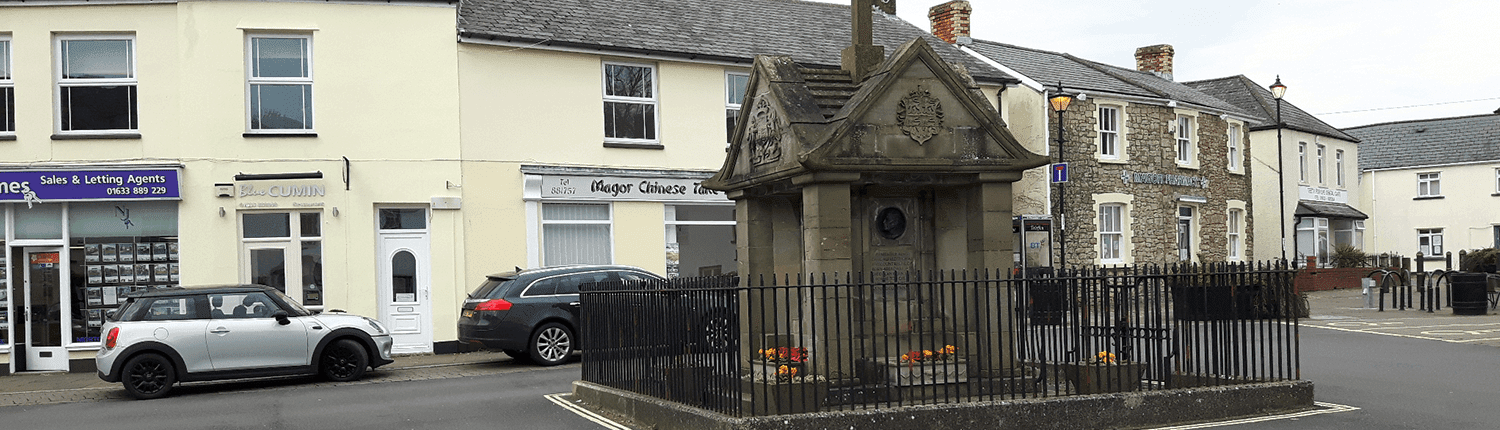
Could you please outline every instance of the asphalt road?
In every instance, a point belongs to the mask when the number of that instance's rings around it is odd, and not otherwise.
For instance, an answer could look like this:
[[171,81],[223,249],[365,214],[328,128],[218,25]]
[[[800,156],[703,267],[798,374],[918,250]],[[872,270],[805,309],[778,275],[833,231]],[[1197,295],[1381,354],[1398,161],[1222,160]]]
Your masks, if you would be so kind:
[[1364,430],[1406,429],[1500,429],[1500,349],[1480,344],[1451,342],[1378,331],[1350,331],[1305,325],[1301,328],[1303,378],[1314,382],[1316,401],[1360,408],[1356,410],[1219,427],[1229,429],[1341,429]]
[[311,382],[302,379],[182,386],[171,397],[147,401],[118,400],[0,408],[0,428],[16,429],[93,428],[158,430],[165,429],[470,429],[525,428],[529,430],[602,428],[598,425],[548,400],[544,395],[571,392],[571,382],[580,377],[577,363],[560,367],[444,379],[344,385]]

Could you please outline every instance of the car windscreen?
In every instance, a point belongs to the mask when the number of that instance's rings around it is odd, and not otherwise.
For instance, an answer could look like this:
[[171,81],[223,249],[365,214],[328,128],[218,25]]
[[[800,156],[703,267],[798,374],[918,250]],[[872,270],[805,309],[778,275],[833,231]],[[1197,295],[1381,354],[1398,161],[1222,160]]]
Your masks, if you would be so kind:
[[477,288],[469,294],[469,298],[500,298],[504,292],[514,280],[507,278],[488,278]]
[[278,290],[271,290],[269,292],[275,295],[278,299],[289,307],[289,313],[292,316],[305,316],[312,315],[311,311],[305,308],[298,302]]

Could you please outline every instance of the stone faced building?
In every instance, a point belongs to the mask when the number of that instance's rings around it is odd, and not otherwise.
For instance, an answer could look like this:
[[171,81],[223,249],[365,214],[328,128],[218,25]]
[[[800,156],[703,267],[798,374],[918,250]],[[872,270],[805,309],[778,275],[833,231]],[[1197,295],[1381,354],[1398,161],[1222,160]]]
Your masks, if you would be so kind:
[[[1010,118],[1036,123],[1011,125],[1016,128],[1047,130],[1045,151],[1056,162],[1069,164],[1069,181],[1061,186],[1048,184],[1045,170],[1029,172],[1017,185],[1016,214],[1053,215],[1054,239],[1064,249],[1061,264],[1111,264],[1250,261],[1254,242],[1249,234],[1253,225],[1250,150],[1247,123],[1259,118],[1225,101],[1171,80],[1172,48],[1166,44],[1138,49],[1138,70],[1116,67],[1058,53],[969,38],[965,26],[950,21],[969,22],[967,2],[955,1],[932,8],[933,28],[956,32],[936,35],[1020,78],[1023,83],[1007,90],[1009,97],[1034,101],[1021,109],[1035,111],[1031,115],[1010,114]],[[1061,146],[1056,115],[1045,99],[1060,89],[1076,96],[1061,118]]]

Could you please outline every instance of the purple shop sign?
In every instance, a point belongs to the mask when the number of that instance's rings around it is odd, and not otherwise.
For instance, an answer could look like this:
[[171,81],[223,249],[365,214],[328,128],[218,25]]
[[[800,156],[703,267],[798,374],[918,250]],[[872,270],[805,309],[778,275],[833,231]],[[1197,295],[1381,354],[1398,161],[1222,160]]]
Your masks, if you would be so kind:
[[25,202],[31,204],[67,201],[108,200],[180,200],[180,171],[175,169],[155,169],[151,170],[87,170],[65,171],[0,171],[0,202]]

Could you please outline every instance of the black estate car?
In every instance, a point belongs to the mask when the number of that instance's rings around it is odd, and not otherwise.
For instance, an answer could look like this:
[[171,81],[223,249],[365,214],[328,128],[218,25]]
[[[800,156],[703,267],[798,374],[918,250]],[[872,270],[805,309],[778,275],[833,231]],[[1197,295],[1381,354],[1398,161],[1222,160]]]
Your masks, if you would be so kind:
[[662,281],[661,277],[635,267],[611,265],[575,265],[521,270],[491,275],[465,299],[458,325],[459,341],[501,351],[514,358],[528,358],[538,364],[550,366],[563,363],[578,346],[579,311],[580,307],[579,286],[584,284],[644,281]]
[[[614,300],[625,300],[630,303],[603,317],[605,326],[618,328],[609,334],[589,332],[601,336],[637,336],[630,341],[681,343],[704,351],[725,352],[735,348],[736,323],[730,310],[735,308],[735,289],[689,292],[676,282],[681,277],[669,280],[635,267],[612,265],[575,265],[522,270],[491,275],[465,300],[457,328],[460,342],[489,349],[497,349],[515,358],[525,358],[546,366],[562,364],[574,350],[580,349],[580,290],[588,291],[596,286],[606,289],[640,290],[641,294],[616,295]],[[628,327],[630,318],[660,318],[683,322],[682,330],[676,334],[658,333],[650,335],[635,333]],[[702,278],[688,281],[688,285],[703,285]],[[604,344],[622,339],[601,339]],[[624,318],[609,322],[608,318]]]

